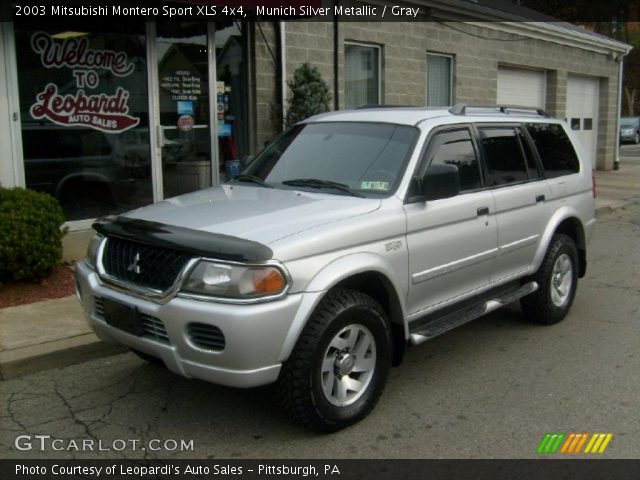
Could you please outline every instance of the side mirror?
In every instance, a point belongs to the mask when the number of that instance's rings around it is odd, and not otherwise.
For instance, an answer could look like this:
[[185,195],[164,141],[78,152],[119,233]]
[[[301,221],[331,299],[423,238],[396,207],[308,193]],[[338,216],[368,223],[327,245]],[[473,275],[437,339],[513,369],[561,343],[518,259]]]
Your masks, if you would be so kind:
[[459,194],[460,190],[459,171],[456,165],[440,164],[438,165],[431,165],[420,183],[420,191],[425,200],[435,200],[453,197]]

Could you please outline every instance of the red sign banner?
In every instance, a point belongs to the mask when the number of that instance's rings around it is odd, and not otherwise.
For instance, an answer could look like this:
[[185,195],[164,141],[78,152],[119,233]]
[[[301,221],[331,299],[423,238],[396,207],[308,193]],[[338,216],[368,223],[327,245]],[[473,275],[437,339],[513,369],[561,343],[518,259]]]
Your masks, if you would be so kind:
[[140,119],[129,116],[127,102],[129,95],[124,89],[118,87],[114,95],[99,94],[95,95],[86,95],[83,90],[78,90],[75,94],[59,95],[57,85],[49,83],[36,97],[37,101],[31,108],[30,113],[36,119],[45,118],[59,125],[66,126],[85,126],[106,132],[120,132],[139,125]]
[[100,93],[86,94],[84,88],[94,89],[98,87],[100,77],[96,70],[105,70],[116,77],[127,77],[135,71],[135,65],[129,61],[127,53],[123,51],[90,48],[89,39],[83,36],[78,38],[69,38],[61,41],[42,31],[33,34],[31,38],[31,48],[39,55],[42,66],[48,69],[70,68],[78,89],[75,93],[59,94],[57,85],[50,81],[36,97],[36,102],[30,108],[31,116],[35,119],[45,119],[62,126],[85,126],[108,133],[121,132],[139,125],[140,119],[130,116],[128,106],[129,92],[121,87],[117,88],[115,94]]

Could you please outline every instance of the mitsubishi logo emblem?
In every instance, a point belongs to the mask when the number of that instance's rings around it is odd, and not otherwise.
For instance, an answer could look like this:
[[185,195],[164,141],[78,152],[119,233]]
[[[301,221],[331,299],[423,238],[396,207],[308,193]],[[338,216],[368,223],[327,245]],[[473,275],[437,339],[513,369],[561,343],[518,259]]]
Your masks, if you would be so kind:
[[132,272],[138,275],[141,273],[141,269],[139,264],[140,258],[140,254],[138,251],[135,256],[133,261],[127,268],[127,272]]

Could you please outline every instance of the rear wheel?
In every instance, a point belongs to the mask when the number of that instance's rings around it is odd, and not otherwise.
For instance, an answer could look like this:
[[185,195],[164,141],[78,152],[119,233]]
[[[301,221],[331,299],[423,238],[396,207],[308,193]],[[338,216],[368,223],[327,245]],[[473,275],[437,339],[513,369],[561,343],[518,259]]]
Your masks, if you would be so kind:
[[521,299],[522,310],[526,318],[537,323],[550,325],[560,322],[567,314],[574,300],[578,279],[578,260],[577,249],[572,239],[565,234],[556,234],[552,239],[540,268],[533,277],[538,284],[540,288],[535,292]]
[[294,420],[315,431],[330,432],[342,429],[362,419],[372,410],[384,388],[391,363],[391,336],[385,312],[371,297],[356,291],[348,290],[337,290],[328,294],[315,310],[300,336],[292,354],[283,367],[278,384],[278,389],[283,406]]

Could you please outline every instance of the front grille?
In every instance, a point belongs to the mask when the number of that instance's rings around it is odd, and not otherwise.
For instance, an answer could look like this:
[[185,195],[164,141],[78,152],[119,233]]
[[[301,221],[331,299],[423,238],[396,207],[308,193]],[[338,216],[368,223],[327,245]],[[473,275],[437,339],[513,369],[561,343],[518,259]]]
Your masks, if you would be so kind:
[[[142,313],[139,313],[138,319],[141,323],[144,332],[142,336],[148,338],[155,340],[161,343],[170,344],[169,338],[165,326],[161,320],[153,316]],[[104,312],[103,299],[100,297],[94,297],[94,312],[97,317],[103,320],[105,319]]]
[[207,350],[220,351],[225,348],[225,338],[223,333],[218,327],[206,324],[198,323],[189,323],[187,327],[187,332],[192,343],[199,347]]
[[143,244],[113,237],[109,237],[106,242],[102,257],[102,265],[107,274],[117,279],[134,285],[161,291],[168,290],[173,284],[177,276],[191,258],[189,254],[182,252]]

